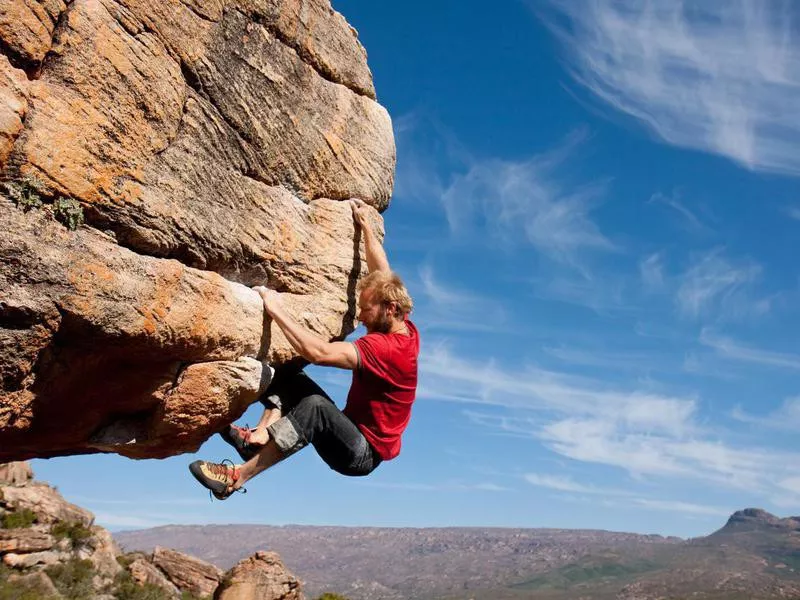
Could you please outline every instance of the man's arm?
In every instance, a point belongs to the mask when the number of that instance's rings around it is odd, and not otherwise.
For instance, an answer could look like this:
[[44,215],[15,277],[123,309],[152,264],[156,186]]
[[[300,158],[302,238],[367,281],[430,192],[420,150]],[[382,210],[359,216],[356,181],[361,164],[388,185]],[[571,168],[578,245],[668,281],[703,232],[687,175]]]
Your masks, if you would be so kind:
[[281,329],[292,346],[299,354],[314,364],[354,370],[358,367],[358,355],[354,344],[347,342],[328,342],[318,337],[291,318],[282,305],[279,293],[261,286],[252,288],[259,293],[262,299],[265,309],[272,319]]
[[376,271],[391,271],[386,253],[382,245],[378,240],[371,227],[368,216],[368,206],[362,200],[351,200],[350,202],[356,224],[359,226],[364,236],[367,262],[368,269],[370,273]]

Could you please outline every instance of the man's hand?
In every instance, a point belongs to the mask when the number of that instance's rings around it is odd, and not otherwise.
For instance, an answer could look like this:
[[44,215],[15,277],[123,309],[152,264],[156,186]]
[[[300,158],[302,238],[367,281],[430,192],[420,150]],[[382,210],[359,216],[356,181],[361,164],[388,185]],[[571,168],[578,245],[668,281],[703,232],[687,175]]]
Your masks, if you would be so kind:
[[277,291],[269,289],[263,286],[256,286],[251,288],[261,296],[265,309],[270,316],[273,316],[273,311],[281,305],[281,295]]
[[351,207],[356,224],[363,230],[365,230],[370,227],[368,215],[369,210],[368,205],[361,200],[355,199],[350,200]]

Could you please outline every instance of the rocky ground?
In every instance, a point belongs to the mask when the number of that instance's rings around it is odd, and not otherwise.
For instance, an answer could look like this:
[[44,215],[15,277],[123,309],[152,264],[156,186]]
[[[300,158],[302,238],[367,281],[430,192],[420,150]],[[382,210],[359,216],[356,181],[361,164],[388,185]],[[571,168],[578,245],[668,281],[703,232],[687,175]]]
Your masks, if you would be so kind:
[[66,501],[57,490],[45,483],[35,481],[28,463],[11,463],[0,466],[0,595],[3,600],[178,600],[198,600],[212,597],[216,600],[302,600],[301,582],[285,569],[278,555],[273,552],[258,551],[225,572],[212,564],[178,551],[159,546],[147,552],[123,553],[107,530],[94,524],[92,513]]

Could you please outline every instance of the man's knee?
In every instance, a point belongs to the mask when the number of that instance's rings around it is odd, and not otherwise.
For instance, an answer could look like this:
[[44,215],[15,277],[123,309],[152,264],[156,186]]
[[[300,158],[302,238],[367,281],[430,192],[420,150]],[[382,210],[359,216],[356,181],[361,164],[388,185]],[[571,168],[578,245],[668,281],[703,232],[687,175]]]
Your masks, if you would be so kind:
[[322,413],[324,411],[329,409],[334,404],[329,398],[318,394],[314,394],[304,398],[301,402],[303,409],[316,414]]

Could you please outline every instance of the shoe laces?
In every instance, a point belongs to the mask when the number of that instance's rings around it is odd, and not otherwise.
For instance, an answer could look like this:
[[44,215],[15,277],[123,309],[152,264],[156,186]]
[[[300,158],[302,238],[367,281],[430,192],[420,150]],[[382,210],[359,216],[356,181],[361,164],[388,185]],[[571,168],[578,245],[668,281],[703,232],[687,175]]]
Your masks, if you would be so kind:
[[[226,481],[226,485],[229,487],[239,479],[240,475],[239,470],[233,462],[229,459],[225,459],[220,463],[208,463],[207,467],[211,473],[217,476],[224,477]],[[226,498],[233,493],[247,493],[246,488],[239,487],[241,488],[234,489],[229,493],[226,492]],[[209,490],[212,503],[215,497],[213,492]],[[227,484],[229,480],[231,484]]]

